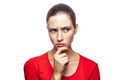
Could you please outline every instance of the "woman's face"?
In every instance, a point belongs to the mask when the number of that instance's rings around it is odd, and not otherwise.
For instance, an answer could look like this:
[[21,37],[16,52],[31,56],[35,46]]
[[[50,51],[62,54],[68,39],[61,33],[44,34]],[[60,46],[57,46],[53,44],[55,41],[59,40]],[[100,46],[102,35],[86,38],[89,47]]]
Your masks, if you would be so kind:
[[63,13],[61,13],[50,17],[47,23],[48,27],[47,25],[48,29],[48,31],[51,41],[56,49],[60,48],[61,47],[66,47],[71,48],[71,44],[75,33],[76,33],[77,29],[77,25],[76,28],[74,28],[72,22],[70,18],[67,14]]

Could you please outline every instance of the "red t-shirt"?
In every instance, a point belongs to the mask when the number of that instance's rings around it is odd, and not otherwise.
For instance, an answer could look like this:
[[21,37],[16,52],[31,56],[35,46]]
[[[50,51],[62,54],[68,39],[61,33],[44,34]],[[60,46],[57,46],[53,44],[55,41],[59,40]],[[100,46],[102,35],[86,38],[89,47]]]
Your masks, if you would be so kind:
[[[32,58],[27,61],[24,66],[24,70],[25,80],[51,80],[52,72],[53,74],[53,69],[49,61],[48,56],[48,52],[44,54],[43,55]],[[100,76],[98,67],[97,63],[96,63],[93,61],[87,58],[82,56],[83,55],[80,55],[80,59],[79,64],[76,71],[73,75],[69,76],[64,76],[63,75],[62,80],[100,80]]]

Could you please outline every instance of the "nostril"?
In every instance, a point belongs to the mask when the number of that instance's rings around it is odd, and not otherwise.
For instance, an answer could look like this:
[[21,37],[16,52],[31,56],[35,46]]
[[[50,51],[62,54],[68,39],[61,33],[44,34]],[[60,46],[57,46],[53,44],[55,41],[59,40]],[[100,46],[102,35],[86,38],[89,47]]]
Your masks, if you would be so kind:
[[64,40],[62,38],[58,38],[57,41],[60,42]]
[[58,43],[59,42],[63,41],[63,39],[60,35],[57,39]]
[[57,41],[59,42],[63,41],[63,37],[61,31],[58,32]]

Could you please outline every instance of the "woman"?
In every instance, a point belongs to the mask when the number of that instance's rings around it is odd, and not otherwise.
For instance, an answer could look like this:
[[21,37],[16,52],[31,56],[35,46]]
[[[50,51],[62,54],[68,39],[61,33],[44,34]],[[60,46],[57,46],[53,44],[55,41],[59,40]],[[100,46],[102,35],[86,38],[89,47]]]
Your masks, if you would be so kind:
[[98,67],[97,63],[85,57],[84,57],[73,50],[71,44],[76,33],[78,29],[78,25],[76,23],[76,19],[74,11],[68,5],[64,4],[57,4],[53,6],[48,12],[46,20],[47,24],[47,27],[50,39],[53,44],[53,49],[41,55],[30,59],[26,62],[24,66],[25,80],[100,80],[100,76]]

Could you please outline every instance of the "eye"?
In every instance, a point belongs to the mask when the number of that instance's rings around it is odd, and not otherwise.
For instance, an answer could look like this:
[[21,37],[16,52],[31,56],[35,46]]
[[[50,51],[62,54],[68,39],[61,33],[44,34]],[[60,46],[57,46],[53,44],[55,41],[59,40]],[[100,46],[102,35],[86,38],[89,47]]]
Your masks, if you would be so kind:
[[63,28],[63,30],[66,34],[70,29],[71,28],[65,28],[67,27]]
[[57,29],[49,29],[49,32],[54,33],[58,32],[57,31]]

